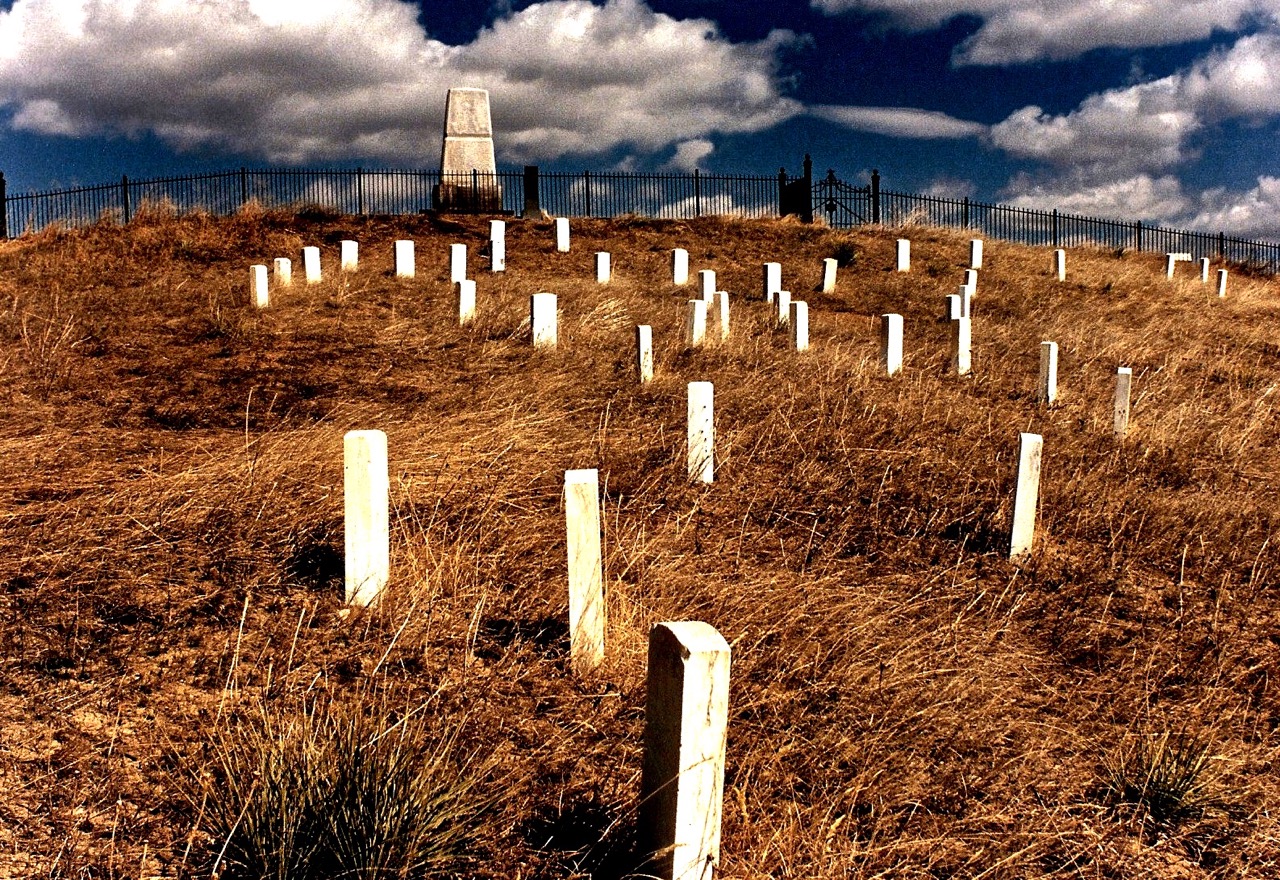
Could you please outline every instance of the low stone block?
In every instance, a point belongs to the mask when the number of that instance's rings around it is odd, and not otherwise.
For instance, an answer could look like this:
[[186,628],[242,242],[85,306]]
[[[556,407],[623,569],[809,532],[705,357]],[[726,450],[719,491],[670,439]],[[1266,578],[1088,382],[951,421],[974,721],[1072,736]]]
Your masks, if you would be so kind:
[[358,243],[351,240],[344,240],[340,242],[340,270],[343,272],[355,272],[358,268]]
[[287,258],[275,258],[273,262],[273,276],[274,282],[277,287],[287,287],[292,285],[292,267],[291,260]]

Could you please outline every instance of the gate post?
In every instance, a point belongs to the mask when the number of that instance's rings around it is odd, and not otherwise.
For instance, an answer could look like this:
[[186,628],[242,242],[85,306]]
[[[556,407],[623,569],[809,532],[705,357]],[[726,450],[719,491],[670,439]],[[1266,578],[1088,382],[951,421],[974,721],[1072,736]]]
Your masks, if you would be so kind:
[[787,176],[785,166],[778,171],[778,213],[780,217],[787,215],[787,202],[786,198]]
[[5,178],[3,172],[0,172],[0,239],[9,239],[7,220],[7,191]]
[[874,225],[880,225],[882,220],[880,198],[880,175],[877,169],[873,169],[871,176],[870,192],[871,204],[871,220]]
[[812,197],[812,160],[810,155],[806,153],[803,163],[803,178],[804,184],[803,188],[806,195],[804,203],[804,208],[801,217],[802,221],[811,224],[813,220]]
[[129,195],[129,187],[127,175],[122,175],[121,190],[123,214],[123,219],[125,224],[129,223],[131,219],[131,215]]
[[535,165],[525,165],[524,170],[523,182],[524,200],[524,208],[522,214],[525,219],[535,218],[541,215],[539,180],[539,168]]

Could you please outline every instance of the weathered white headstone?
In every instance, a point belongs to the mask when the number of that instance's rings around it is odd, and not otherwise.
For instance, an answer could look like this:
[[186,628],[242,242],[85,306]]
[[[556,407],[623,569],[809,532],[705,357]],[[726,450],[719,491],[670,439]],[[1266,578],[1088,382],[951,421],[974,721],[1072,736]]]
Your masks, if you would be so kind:
[[565,471],[564,491],[569,602],[570,654],[572,668],[581,675],[595,668],[604,659],[606,615],[602,565],[598,469],[579,469]]
[[608,284],[611,278],[611,255],[607,252],[596,252],[595,257],[596,280],[598,284]]
[[672,276],[673,284],[678,285],[683,285],[687,283],[689,279],[689,255],[687,250],[682,248],[675,248],[672,252]]
[[684,342],[686,347],[690,348],[702,346],[706,337],[708,303],[702,299],[692,299],[687,302],[686,317],[684,327]]
[[1060,282],[1066,281],[1066,253],[1065,249],[1055,249],[1054,254],[1054,272],[1056,279]]
[[907,239],[897,239],[896,246],[896,272],[909,272],[911,263],[911,242]]
[[688,451],[688,478],[694,482],[714,483],[714,396],[713,383],[706,381],[688,382],[687,419]]
[[313,246],[303,247],[303,258],[305,279],[307,284],[314,284],[321,281],[321,274],[320,251],[318,247]]
[[1200,259],[1200,279],[1202,284],[1206,284],[1209,283],[1211,258],[1205,257]]
[[389,579],[389,483],[387,441],[385,433],[377,429],[346,432],[344,439],[344,466],[345,600],[347,604],[365,607],[376,604]]
[[343,272],[355,272],[358,268],[358,242],[350,240],[344,240],[340,242],[340,270]]
[[714,296],[716,289],[716,274],[714,270],[705,269],[699,271],[700,290],[702,298],[706,301],[710,302]]
[[823,262],[824,267],[823,271],[822,292],[827,293],[834,291],[836,285],[838,262],[835,258],[825,258]]
[[970,288],[971,292],[971,295],[976,295],[976,291],[978,282],[978,271],[974,269],[967,269],[965,272],[965,278],[964,285]]
[[557,345],[557,299],[555,294],[544,292],[531,295],[531,327],[532,341],[535,348],[543,348],[554,349]]
[[1057,395],[1057,383],[1058,349],[1057,343],[1052,341],[1042,341],[1040,348],[1040,361],[1037,400],[1051,407],[1055,403]]
[[763,264],[763,300],[770,303],[774,302],[776,293],[782,289],[782,283],[781,264],[776,262],[768,262]]
[[971,318],[961,317],[950,322],[951,327],[950,344],[950,368],[952,373],[957,376],[968,376],[971,371]]
[[501,209],[501,190],[496,175],[496,166],[488,91],[476,88],[452,88],[447,93],[445,123],[441,162],[441,182],[434,192],[435,207],[439,210],[459,210],[477,212],[495,212]]
[[1127,367],[1121,367],[1117,369],[1113,411],[1113,428],[1114,436],[1118,439],[1124,438],[1128,430],[1130,419],[1130,406],[1132,379],[1132,369]]
[[255,264],[250,267],[250,301],[256,308],[266,308],[269,304],[268,271],[266,264]]
[[397,240],[394,244],[394,252],[395,274],[397,278],[414,278],[416,273],[415,243],[411,240]]
[[[943,317],[947,320],[952,321],[964,316],[963,311],[963,294],[954,294],[945,296],[946,303]],[[964,287],[960,288],[963,292]]]
[[1224,269],[1219,269],[1217,275],[1217,294],[1219,298],[1225,298],[1226,295],[1227,285],[1228,270]]
[[775,293],[775,303],[777,308],[776,321],[778,326],[782,327],[787,325],[789,321],[790,311],[791,295],[791,291],[779,291]]
[[1011,535],[1010,560],[1017,560],[1031,553],[1037,516],[1038,495],[1041,471],[1043,440],[1041,434],[1021,433]]
[[291,260],[287,258],[275,258],[273,262],[273,278],[276,286],[281,287],[291,286],[292,280],[292,267]]
[[964,284],[960,286],[957,297],[960,302],[961,317],[972,317],[972,302],[975,290],[974,286],[968,284]]
[[717,291],[712,304],[712,313],[715,317],[716,333],[717,338],[722,342],[728,339],[730,332],[730,309],[729,294],[725,291]]
[[491,273],[505,272],[505,244],[506,222],[502,220],[490,220],[490,243]]
[[646,384],[652,380],[654,375],[654,359],[652,339],[652,327],[648,325],[638,325],[636,329],[637,353],[637,371],[640,384]]
[[790,306],[790,313],[789,317],[791,346],[794,351],[800,352],[807,351],[809,347],[808,307],[805,301],[791,301]]
[[450,245],[450,281],[455,284],[468,278],[468,264],[467,245],[456,243]]
[[883,314],[881,318],[881,338],[880,357],[881,365],[885,372],[886,376],[894,376],[901,371],[903,363],[903,316],[899,314]]
[[710,625],[700,621],[660,622],[651,628],[649,639],[643,763],[638,829],[640,853],[647,861],[642,874],[661,880],[709,880],[718,875],[727,734],[731,652],[727,641]]
[[1173,279],[1175,274],[1175,268],[1178,261],[1176,258],[1177,255],[1173,253],[1166,253],[1166,275],[1167,279]]
[[976,270],[983,268],[983,239],[972,239],[970,243],[970,268]]
[[472,279],[463,279],[454,283],[457,296],[458,306],[459,324],[464,326],[474,320],[476,313],[476,281]]
[[555,219],[555,228],[556,248],[557,252],[566,253],[570,251],[570,232],[569,219],[565,217],[559,217]]

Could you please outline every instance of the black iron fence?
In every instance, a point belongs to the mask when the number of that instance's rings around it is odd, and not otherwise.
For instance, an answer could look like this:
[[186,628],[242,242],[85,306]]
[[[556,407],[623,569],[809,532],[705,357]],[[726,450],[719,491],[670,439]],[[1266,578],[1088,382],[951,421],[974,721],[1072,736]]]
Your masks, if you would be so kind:
[[157,206],[182,213],[200,210],[227,215],[252,202],[267,208],[311,206],[350,214],[407,214],[431,210],[514,214],[540,210],[555,216],[613,217],[628,214],[677,219],[724,214],[756,218],[792,214],[808,221],[818,216],[837,229],[869,224],[897,227],[919,224],[970,229],[985,236],[1053,247],[1084,246],[1184,253],[1230,261],[1273,273],[1280,272],[1280,243],[1251,240],[1216,233],[1174,229],[1133,222],[880,189],[877,171],[861,186],[839,180],[833,171],[814,181],[811,162],[806,155],[802,175],[792,177],[782,170],[775,176],[692,173],[590,172],[541,172],[533,165],[522,170],[442,175],[439,171],[358,169],[351,170],[247,169],[207,174],[154,178],[28,194],[8,195],[0,174],[0,236],[36,231],[54,223],[77,227],[104,219],[128,222],[138,211]]

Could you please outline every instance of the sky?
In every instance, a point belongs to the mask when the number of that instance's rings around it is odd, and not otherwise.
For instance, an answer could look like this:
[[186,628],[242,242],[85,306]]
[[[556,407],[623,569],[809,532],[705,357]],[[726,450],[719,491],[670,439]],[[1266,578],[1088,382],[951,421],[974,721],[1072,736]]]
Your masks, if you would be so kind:
[[438,0],[0,0],[0,162],[10,193],[248,166],[437,168],[446,91],[454,85],[489,89],[499,166],[578,170],[693,170],[730,173],[799,173],[802,156],[812,154],[816,172],[859,183],[878,168],[883,187],[1280,240],[1280,0],[596,0]]

